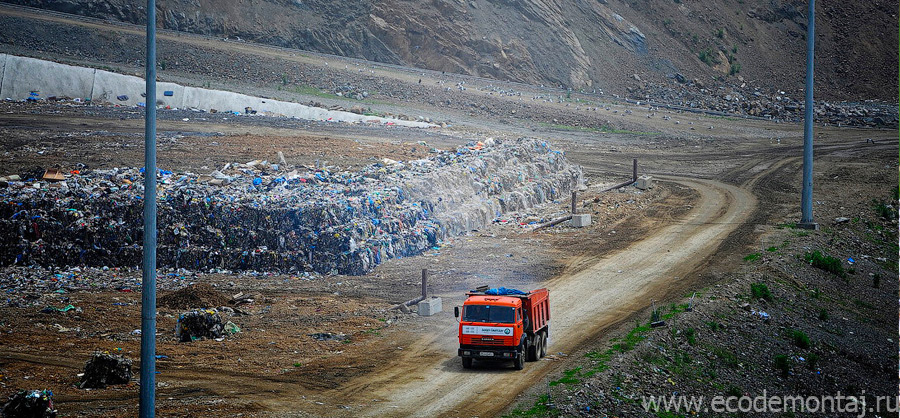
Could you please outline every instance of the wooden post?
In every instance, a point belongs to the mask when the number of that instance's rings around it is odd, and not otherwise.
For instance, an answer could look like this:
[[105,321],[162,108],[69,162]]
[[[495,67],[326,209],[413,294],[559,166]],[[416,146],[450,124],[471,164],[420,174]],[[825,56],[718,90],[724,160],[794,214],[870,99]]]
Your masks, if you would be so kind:
[[426,269],[422,269],[422,283],[421,288],[423,301],[427,296],[427,282],[428,270]]

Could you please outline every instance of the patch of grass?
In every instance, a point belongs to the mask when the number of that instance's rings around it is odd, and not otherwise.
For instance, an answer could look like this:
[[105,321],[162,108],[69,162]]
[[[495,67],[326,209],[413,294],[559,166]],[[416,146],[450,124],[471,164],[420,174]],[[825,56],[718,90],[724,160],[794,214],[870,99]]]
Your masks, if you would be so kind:
[[812,265],[812,266],[832,273],[842,278],[846,278],[846,273],[841,262],[841,260],[834,257],[825,255],[818,250],[806,253],[803,259]]
[[752,283],[750,288],[751,292],[751,295],[754,300],[761,299],[772,301],[772,296],[770,291],[766,285],[762,283]]
[[694,328],[688,328],[682,331],[689,345],[693,345],[692,346],[696,344],[696,332]]
[[701,50],[698,54],[698,58],[704,63],[710,66],[718,63],[712,50],[708,48],[707,49]]
[[338,97],[333,94],[323,91],[316,87],[308,86],[303,86],[299,85],[294,87],[294,92],[300,94],[333,99]]
[[791,360],[789,356],[781,354],[774,357],[774,369],[781,371],[783,376],[787,376],[790,370],[791,364]]
[[875,201],[874,211],[882,218],[889,220],[895,219],[897,216],[897,211],[893,208],[888,206],[885,202],[881,201]]
[[715,346],[710,345],[705,347],[714,355],[720,359],[722,363],[730,367],[734,368],[738,367],[739,363],[737,356],[726,348]]
[[767,252],[776,252],[778,251],[778,247],[776,246],[771,246],[766,249]]
[[820,298],[822,293],[820,289],[819,288],[815,288],[812,294],[812,296],[814,299],[818,299]]
[[560,384],[572,385],[580,383],[579,375],[582,368],[580,366],[573,369],[565,370],[563,373],[563,377],[557,380],[549,382],[549,386],[556,386]]
[[807,364],[810,369],[815,369],[817,365],[819,359],[819,355],[815,353],[810,353],[806,358]]
[[713,332],[717,332],[723,329],[724,329],[723,325],[715,321],[706,321],[705,323],[709,329],[713,331]]
[[693,376],[693,370],[691,366],[693,360],[688,353],[684,352],[677,352],[674,356],[670,367],[670,371],[674,374],[679,376],[688,377]]
[[594,360],[594,366],[588,371],[584,373],[585,377],[588,377],[600,372],[602,372],[608,369],[608,362],[614,353],[613,349],[609,349],[604,352],[598,352],[594,351],[586,353],[585,357]]
[[798,347],[804,349],[808,349],[811,345],[810,339],[805,332],[799,330],[795,330],[791,332],[791,337],[794,344]]
[[744,261],[754,261],[760,258],[761,256],[761,254],[757,252],[758,253],[752,253],[748,255],[743,258]]
[[873,287],[876,288],[880,288],[881,278],[880,274],[875,273],[873,277]]
[[725,392],[725,395],[728,396],[734,397],[738,397],[742,396],[742,391],[740,387],[731,384]]
[[302,363],[298,362],[294,362],[296,363],[293,363],[293,367],[297,368],[302,367]]
[[790,223],[784,223],[776,225],[776,229],[786,229],[784,228],[791,229],[796,229],[796,223],[792,222]]
[[560,124],[555,124],[542,122],[538,122],[540,126],[556,130],[570,131],[587,132],[601,132],[601,129],[589,127],[576,126]]
[[659,135],[662,133],[658,132],[632,131],[629,130],[617,129],[607,125],[603,125],[600,129],[601,132],[606,133],[620,134],[639,135]]
[[825,321],[829,319],[829,317],[830,317],[828,312],[827,309],[823,308],[819,310],[818,319]]
[[627,352],[633,349],[638,343],[647,337],[643,334],[650,330],[649,325],[642,325],[634,328],[619,342],[613,345],[613,350],[623,353]]
[[535,417],[556,416],[555,411],[548,409],[547,405],[549,402],[549,396],[545,394],[539,396],[532,407],[526,410],[519,409],[515,409],[504,417]]

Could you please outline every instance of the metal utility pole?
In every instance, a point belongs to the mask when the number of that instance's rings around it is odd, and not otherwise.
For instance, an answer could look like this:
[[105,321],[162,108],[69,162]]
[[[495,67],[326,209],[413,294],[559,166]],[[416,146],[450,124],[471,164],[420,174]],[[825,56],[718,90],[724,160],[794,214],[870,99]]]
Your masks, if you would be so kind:
[[814,57],[815,25],[815,0],[810,0],[808,14],[807,53],[807,63],[805,105],[804,143],[803,164],[803,176],[801,210],[802,217],[798,227],[806,229],[818,229],[818,224],[813,221],[813,196],[813,182],[812,178],[813,166],[813,122],[814,114],[813,91]]
[[142,300],[140,387],[140,418],[153,418],[155,414],[155,402],[156,304],[156,278],[157,222],[156,165],[156,20],[155,0],[147,0],[147,19],[146,40],[147,44],[146,71],[145,136],[145,152],[143,230]]

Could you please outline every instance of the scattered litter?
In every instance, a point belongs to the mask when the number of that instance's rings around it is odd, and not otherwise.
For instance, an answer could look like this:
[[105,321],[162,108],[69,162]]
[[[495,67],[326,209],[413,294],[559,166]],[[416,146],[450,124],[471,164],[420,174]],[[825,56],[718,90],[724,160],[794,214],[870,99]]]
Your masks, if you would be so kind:
[[74,309],[79,309],[72,305],[70,304],[62,308],[57,308],[52,306],[48,306],[41,310],[41,312],[45,313],[62,312],[67,312]]
[[347,339],[347,336],[344,334],[338,334],[327,332],[323,332],[319,333],[307,334],[318,341],[343,341]]

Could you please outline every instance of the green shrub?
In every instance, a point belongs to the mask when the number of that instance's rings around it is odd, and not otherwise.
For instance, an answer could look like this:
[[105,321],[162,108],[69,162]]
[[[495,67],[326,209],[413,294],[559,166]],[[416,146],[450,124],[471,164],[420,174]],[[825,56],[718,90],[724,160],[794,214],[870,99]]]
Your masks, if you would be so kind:
[[847,276],[840,259],[822,254],[819,250],[816,250],[808,253],[804,256],[805,261],[809,262],[812,266],[837,275],[843,278]]
[[683,332],[689,345],[695,345],[696,343],[696,333],[694,328],[688,328],[683,331]]
[[808,336],[802,331],[798,330],[794,330],[792,333],[792,339],[795,345],[800,348],[805,349],[809,348],[811,344],[810,345],[810,340]]
[[829,314],[827,310],[827,309],[822,308],[819,312],[818,318],[824,321],[829,319]]
[[818,355],[814,353],[810,353],[806,358],[808,367],[811,369],[815,369],[817,365],[819,359]]
[[772,297],[771,293],[766,285],[762,283],[752,283],[751,286],[751,295],[753,299],[763,299],[771,301]]
[[776,355],[774,359],[774,368],[781,371],[783,376],[787,376],[789,372],[791,364],[791,360],[789,356],[785,355]]
[[753,261],[759,259],[761,256],[761,254],[757,252],[758,253],[752,253],[744,257],[744,261]]
[[742,390],[738,387],[734,385],[730,385],[726,391],[725,393],[727,396],[734,397],[738,397],[742,396]]

